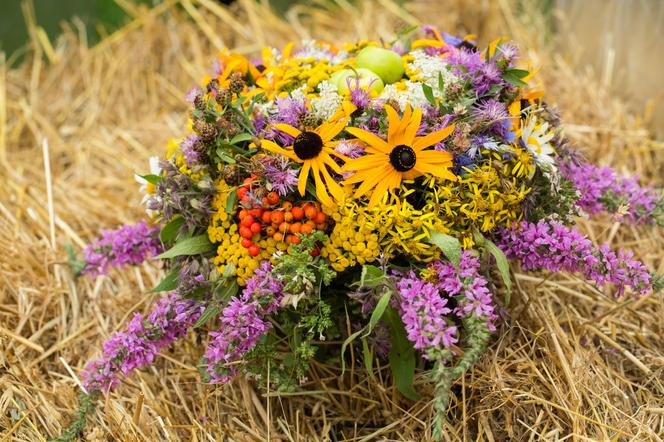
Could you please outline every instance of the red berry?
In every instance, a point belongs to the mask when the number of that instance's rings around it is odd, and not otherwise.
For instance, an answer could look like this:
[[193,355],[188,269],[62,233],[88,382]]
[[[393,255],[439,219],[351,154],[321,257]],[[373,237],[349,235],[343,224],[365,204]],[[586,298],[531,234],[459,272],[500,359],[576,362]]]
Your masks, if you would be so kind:
[[272,212],[268,210],[266,210],[262,215],[262,222],[267,224],[271,222],[271,216]]
[[249,189],[245,187],[241,187],[237,190],[237,194],[239,198],[241,198],[245,196],[249,190]]
[[280,199],[278,194],[274,191],[269,193],[268,194],[266,198],[269,203],[269,204],[274,205],[278,203],[279,199]]
[[242,236],[244,238],[251,239],[253,235],[253,233],[248,227],[242,226],[241,226],[239,230],[240,236]]
[[257,208],[249,210],[249,214],[255,217],[256,218],[261,219],[264,212],[265,211],[261,208]]
[[309,219],[314,219],[318,215],[318,211],[315,207],[311,206],[308,206],[305,210],[305,216]]
[[326,214],[322,212],[318,212],[318,213],[315,218],[315,222],[318,224],[321,224],[325,222],[327,218]]
[[241,245],[245,248],[249,248],[252,244],[252,243],[251,239],[245,238],[244,237],[241,241]]
[[277,224],[277,225],[281,224],[284,220],[284,216],[283,212],[279,211],[274,211],[271,216],[271,220],[273,224]]
[[256,223],[251,224],[250,228],[251,232],[256,233],[260,233],[261,229],[261,224],[257,222],[254,222]]
[[254,257],[259,255],[260,254],[260,250],[259,247],[254,244],[252,244],[248,249],[250,255],[254,256]]
[[291,212],[295,220],[301,220],[304,216],[304,210],[300,207],[297,206],[292,208]]
[[293,204],[289,201],[284,201],[282,204],[282,208],[286,210],[289,210],[293,208]]
[[238,218],[241,220],[248,215],[248,211],[246,209],[242,209],[239,211]]
[[241,220],[240,224],[241,226],[250,227],[255,221],[254,217],[251,215],[247,215]]

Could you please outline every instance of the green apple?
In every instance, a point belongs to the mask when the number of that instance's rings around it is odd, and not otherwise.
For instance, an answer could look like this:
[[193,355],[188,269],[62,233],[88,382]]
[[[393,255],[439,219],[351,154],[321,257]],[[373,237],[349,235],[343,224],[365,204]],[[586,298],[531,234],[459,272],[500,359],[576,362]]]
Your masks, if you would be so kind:
[[360,68],[365,68],[370,70],[377,74],[382,79],[385,84],[395,83],[403,77],[404,73],[404,68],[401,56],[392,50],[371,46],[369,46],[362,49],[358,54],[356,58],[356,65]]
[[354,87],[358,78],[359,80],[358,85],[363,88],[367,88],[376,95],[380,94],[383,90],[384,84],[381,78],[371,70],[362,68],[356,69],[345,69],[334,73],[330,78],[330,82],[335,83],[340,94],[347,94],[350,92],[349,87]]

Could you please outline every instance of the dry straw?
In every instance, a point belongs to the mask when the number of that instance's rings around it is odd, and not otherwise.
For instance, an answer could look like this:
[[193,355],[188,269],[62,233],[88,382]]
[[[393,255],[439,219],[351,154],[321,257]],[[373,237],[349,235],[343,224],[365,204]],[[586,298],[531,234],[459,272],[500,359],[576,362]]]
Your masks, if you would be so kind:
[[[42,441],[58,434],[76,409],[80,386],[77,376],[86,361],[98,354],[102,340],[125,323],[130,312],[143,310],[154,298],[142,294],[159,280],[162,271],[151,265],[112,274],[95,282],[86,278],[73,282],[66,264],[65,243],[79,248],[102,228],[139,219],[142,215],[133,172],[144,171],[149,156],[162,153],[167,137],[182,134],[186,121],[185,91],[205,74],[216,51],[225,45],[243,53],[254,53],[265,44],[279,46],[292,39],[316,37],[339,41],[370,37],[389,38],[395,29],[424,20],[452,32],[512,36],[540,67],[549,100],[562,110],[568,135],[592,160],[661,181],[664,145],[653,141],[620,101],[608,95],[592,77],[570,67],[562,53],[550,50],[552,39],[541,32],[543,21],[534,13],[519,16],[508,0],[492,2],[434,1],[409,2],[402,6],[389,0],[346,2],[293,7],[282,20],[263,3],[244,0],[229,9],[212,0],[166,0],[152,10],[120,0],[133,20],[89,49],[83,25],[77,21],[65,24],[63,37],[52,43],[35,23],[29,3],[24,7],[32,41],[19,68],[7,68],[12,61],[0,56],[0,295],[0,440]],[[618,302],[571,275],[530,276],[513,271],[518,292],[507,312],[509,319],[483,361],[454,386],[447,436],[448,440],[615,440],[662,441],[664,428],[664,296],[660,295]],[[285,394],[259,391],[243,379],[223,388],[201,384],[196,366],[205,336],[190,335],[174,352],[168,353],[152,368],[133,375],[119,390],[101,400],[84,433],[86,440],[249,441],[270,439],[286,441],[325,440],[429,440],[432,386],[424,373],[416,378],[416,387],[425,397],[415,404],[397,395],[386,368],[379,365],[372,379],[356,361],[342,378],[337,367],[317,363],[300,392]],[[632,248],[647,265],[664,272],[663,230],[619,225],[606,218],[579,221],[594,240]]]

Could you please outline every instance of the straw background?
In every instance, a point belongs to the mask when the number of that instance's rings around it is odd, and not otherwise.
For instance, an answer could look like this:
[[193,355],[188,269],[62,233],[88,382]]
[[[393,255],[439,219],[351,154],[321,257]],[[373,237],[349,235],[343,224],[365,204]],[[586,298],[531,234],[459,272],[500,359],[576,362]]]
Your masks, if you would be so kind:
[[[93,281],[86,277],[73,282],[66,263],[65,243],[79,249],[102,229],[137,220],[144,216],[133,173],[146,171],[148,156],[163,154],[166,140],[186,131],[186,91],[209,71],[214,54],[225,45],[241,53],[256,53],[264,45],[280,46],[291,40],[314,37],[340,42],[360,38],[390,37],[395,27],[421,22],[432,23],[449,32],[478,34],[483,42],[503,34],[515,39],[540,69],[548,99],[562,111],[567,136],[593,161],[663,184],[664,143],[654,141],[635,116],[589,72],[574,67],[543,29],[547,19],[533,12],[523,16],[509,0],[468,2],[460,0],[407,2],[402,8],[389,0],[328,3],[295,7],[282,20],[263,3],[241,0],[229,9],[212,0],[167,0],[153,9],[135,7],[129,1],[118,1],[132,16],[132,22],[88,49],[82,23],[68,23],[61,39],[51,43],[33,20],[28,2],[25,10],[32,38],[23,65],[8,70],[9,61],[0,56],[0,244],[0,441],[41,441],[59,434],[77,407],[77,377],[87,360],[99,355],[102,341],[125,323],[132,312],[145,310],[155,297],[142,295],[163,276],[155,264],[119,271]],[[456,383],[447,435],[448,440],[502,441],[577,440],[663,441],[664,432],[664,294],[617,301],[571,275],[527,275],[513,268],[517,291],[508,310],[511,320],[502,327],[483,361]],[[225,387],[201,384],[196,365],[204,349],[205,335],[191,334],[150,368],[136,373],[114,392],[101,400],[84,433],[84,440],[209,441],[430,440],[431,386],[423,372],[416,377],[416,387],[425,397],[415,404],[398,396],[386,367],[378,367],[375,379],[367,377],[359,361],[342,378],[337,368],[317,363],[300,393],[284,396],[257,390],[243,379]],[[650,267],[664,273],[664,231],[655,227],[621,225],[606,217],[579,220],[580,228],[596,240],[632,249]]]

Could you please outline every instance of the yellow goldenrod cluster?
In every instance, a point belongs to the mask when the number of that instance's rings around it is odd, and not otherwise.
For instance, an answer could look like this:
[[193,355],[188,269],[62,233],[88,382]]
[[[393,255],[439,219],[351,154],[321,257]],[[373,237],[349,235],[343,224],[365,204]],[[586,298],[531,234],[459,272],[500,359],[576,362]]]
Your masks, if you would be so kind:
[[299,58],[289,60],[284,64],[274,69],[275,82],[274,83],[274,93],[287,92],[301,85],[306,85],[306,89],[303,91],[306,95],[314,92],[319,83],[330,78],[331,74],[345,67],[341,65],[331,65],[329,61],[324,59],[318,60],[312,58],[304,59]]

